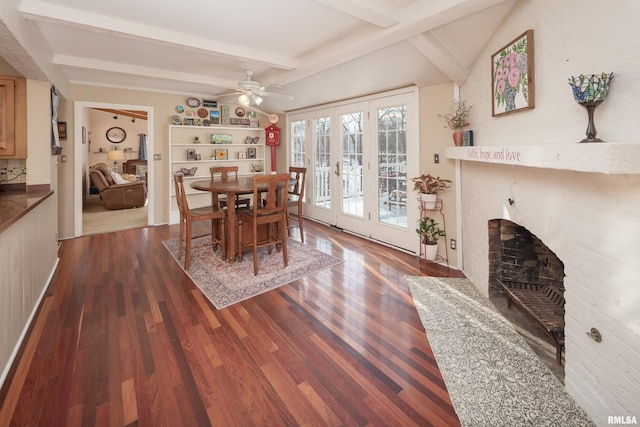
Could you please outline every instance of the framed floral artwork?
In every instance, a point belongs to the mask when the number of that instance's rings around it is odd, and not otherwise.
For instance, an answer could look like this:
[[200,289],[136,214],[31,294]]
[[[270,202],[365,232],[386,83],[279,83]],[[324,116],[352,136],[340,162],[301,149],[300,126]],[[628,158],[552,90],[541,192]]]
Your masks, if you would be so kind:
[[528,30],[499,50],[491,57],[492,75],[492,115],[496,116],[533,108],[534,104],[534,49],[533,30]]

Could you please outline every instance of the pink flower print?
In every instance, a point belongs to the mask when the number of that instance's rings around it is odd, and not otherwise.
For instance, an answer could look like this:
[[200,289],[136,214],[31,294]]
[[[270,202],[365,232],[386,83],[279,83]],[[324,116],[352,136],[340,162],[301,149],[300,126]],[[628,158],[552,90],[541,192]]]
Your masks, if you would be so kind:
[[508,63],[510,64],[509,67],[516,67],[518,63],[518,59],[519,55],[515,52],[511,52],[513,53],[508,54],[506,58],[507,58]]
[[496,70],[495,75],[495,80],[497,81],[501,79],[503,79],[502,73],[503,71],[503,67],[499,66]]
[[516,66],[509,71],[508,77],[509,85],[512,87],[516,87],[520,79],[520,71]]
[[502,79],[497,82],[497,86],[496,89],[499,94],[502,94],[504,91],[506,85],[505,80],[502,80]]

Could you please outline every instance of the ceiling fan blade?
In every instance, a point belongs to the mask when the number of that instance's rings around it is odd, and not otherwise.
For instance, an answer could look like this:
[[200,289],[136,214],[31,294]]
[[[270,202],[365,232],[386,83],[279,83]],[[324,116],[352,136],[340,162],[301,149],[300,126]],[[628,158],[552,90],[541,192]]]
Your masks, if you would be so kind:
[[263,97],[267,97],[286,101],[291,101],[295,98],[294,97],[290,95],[281,94],[270,92],[261,91],[256,94]]
[[224,93],[219,95],[216,95],[216,97],[221,98],[231,97],[240,95],[246,92],[242,91],[238,90],[238,91]]

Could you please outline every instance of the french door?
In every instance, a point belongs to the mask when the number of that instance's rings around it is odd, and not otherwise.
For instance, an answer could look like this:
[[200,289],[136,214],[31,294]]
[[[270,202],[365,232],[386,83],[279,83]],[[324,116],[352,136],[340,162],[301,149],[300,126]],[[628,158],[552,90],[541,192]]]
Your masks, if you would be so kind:
[[[300,149],[304,147],[308,176],[306,193],[307,215],[315,219],[361,235],[412,251],[417,247],[414,223],[417,219],[417,202],[407,195],[407,177],[416,176],[419,166],[417,93],[411,90],[405,93],[394,93],[289,116],[291,133],[294,137],[291,145],[290,162],[300,158]],[[300,132],[304,124],[305,132]],[[301,144],[301,134],[305,141]]]

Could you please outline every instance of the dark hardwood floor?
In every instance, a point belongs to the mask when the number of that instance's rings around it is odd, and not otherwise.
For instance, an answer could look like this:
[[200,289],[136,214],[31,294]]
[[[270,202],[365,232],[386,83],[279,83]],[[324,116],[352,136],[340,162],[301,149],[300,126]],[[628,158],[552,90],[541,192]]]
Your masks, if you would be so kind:
[[162,245],[163,240],[177,237],[177,226],[162,226],[95,235],[64,241],[59,248],[60,263],[16,364],[1,393],[0,426],[15,425],[92,426],[96,425],[213,426],[339,426],[343,425],[454,426],[459,424],[403,275],[462,276],[460,272],[436,265],[420,264],[417,257],[305,220],[306,244],[344,259],[344,263],[221,310],[216,310],[193,284]]

